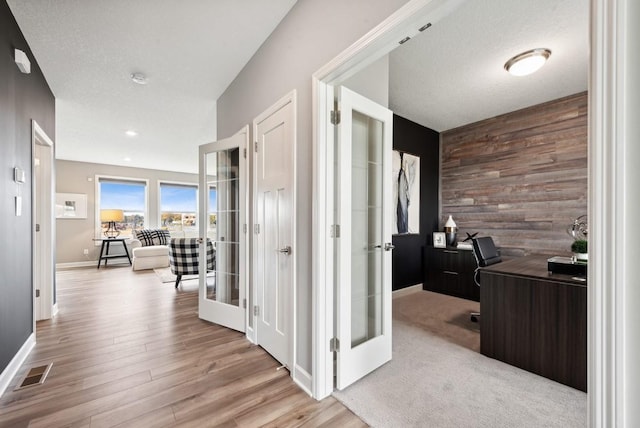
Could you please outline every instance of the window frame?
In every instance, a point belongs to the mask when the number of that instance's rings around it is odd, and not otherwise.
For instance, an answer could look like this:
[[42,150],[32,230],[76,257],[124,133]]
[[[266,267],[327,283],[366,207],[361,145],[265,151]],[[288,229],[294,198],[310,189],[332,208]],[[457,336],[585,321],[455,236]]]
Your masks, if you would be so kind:
[[[144,184],[145,195],[144,196],[144,219],[143,228],[149,228],[149,179],[141,178],[96,174],[94,179],[95,183],[95,196],[94,205],[95,209],[94,218],[94,227],[95,245],[98,246],[102,244],[99,242],[103,239],[102,230],[102,224],[100,220],[101,204],[100,205],[101,197],[101,180],[105,180],[117,182],[130,182]],[[122,235],[118,237],[129,239],[133,239],[133,236],[124,236]]]
[[[184,182],[168,180],[157,180],[157,224],[160,229],[162,226],[162,198],[161,189],[162,185],[169,185],[188,187],[194,187],[196,191],[196,209],[195,213],[196,219],[196,234],[199,234],[198,223],[199,225],[199,184],[190,182]],[[184,230],[180,231],[184,233]]]

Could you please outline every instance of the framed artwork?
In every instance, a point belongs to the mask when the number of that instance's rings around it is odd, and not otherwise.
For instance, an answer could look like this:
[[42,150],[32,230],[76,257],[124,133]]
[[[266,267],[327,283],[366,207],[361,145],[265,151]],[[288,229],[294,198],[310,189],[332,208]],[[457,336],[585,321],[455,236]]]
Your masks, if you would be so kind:
[[446,242],[445,233],[443,232],[433,232],[433,246],[436,248],[446,248]]
[[55,203],[56,218],[65,219],[87,219],[87,194],[61,193],[56,193],[56,205]]
[[393,195],[394,215],[393,234],[420,234],[420,157],[414,155],[394,150],[392,156],[392,165],[393,183],[392,187]]

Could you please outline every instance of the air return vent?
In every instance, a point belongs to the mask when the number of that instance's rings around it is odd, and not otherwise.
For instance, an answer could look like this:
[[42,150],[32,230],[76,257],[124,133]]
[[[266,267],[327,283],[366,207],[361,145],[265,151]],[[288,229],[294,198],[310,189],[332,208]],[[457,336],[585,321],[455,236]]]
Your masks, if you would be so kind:
[[32,386],[39,385],[43,384],[51,368],[52,362],[47,365],[34,367],[29,370],[25,376],[22,381],[16,389],[17,390]]

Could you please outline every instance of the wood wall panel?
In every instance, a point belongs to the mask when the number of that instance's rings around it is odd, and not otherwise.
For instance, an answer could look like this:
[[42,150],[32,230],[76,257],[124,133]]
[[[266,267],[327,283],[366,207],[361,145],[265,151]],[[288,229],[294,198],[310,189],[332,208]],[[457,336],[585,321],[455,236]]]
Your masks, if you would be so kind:
[[480,236],[491,234],[504,255],[546,254],[569,254],[572,239],[565,231],[574,218],[587,213],[587,93],[585,92],[464,126],[442,133],[441,172],[442,227],[448,215],[452,215],[458,226],[460,235],[465,236],[465,232],[479,232]]

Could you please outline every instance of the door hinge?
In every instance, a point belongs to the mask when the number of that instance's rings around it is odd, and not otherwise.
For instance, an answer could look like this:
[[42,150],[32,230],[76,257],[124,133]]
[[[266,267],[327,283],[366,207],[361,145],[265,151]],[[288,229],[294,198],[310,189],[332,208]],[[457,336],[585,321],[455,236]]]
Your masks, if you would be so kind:
[[257,140],[254,144],[254,149],[257,154],[258,151],[258,144]]
[[40,297],[40,289],[36,289],[35,292],[35,294],[36,298]]
[[333,125],[337,125],[340,124],[341,115],[340,110],[332,110],[331,113],[331,122]]
[[336,224],[331,226],[331,233],[330,233],[332,238],[339,238],[340,236],[340,225],[339,225]]
[[330,352],[339,352],[339,339],[335,337],[330,339],[330,345],[329,343],[330,348]]
[[40,231],[40,224],[36,224],[35,227],[35,231],[38,232]]
[[245,147],[243,150],[243,157],[246,158],[247,158],[247,150]]
[[243,300],[243,309],[246,309],[247,307],[247,300],[245,297]]
[[259,306],[255,305],[253,309],[254,316],[259,316]]
[[257,223],[254,227],[254,232],[255,234],[259,234],[260,232],[260,225],[258,224]]

